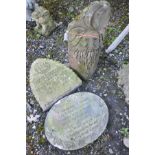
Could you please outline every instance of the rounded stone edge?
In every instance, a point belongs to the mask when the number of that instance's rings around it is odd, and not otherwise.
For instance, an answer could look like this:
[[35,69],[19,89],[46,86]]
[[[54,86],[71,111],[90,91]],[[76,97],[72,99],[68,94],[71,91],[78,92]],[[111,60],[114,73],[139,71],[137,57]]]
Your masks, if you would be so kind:
[[[107,110],[107,115],[108,119],[107,117],[107,122],[106,122],[104,130],[99,134],[97,138],[92,141],[92,142],[87,144],[82,147],[82,148],[87,146],[88,145],[92,143],[100,137],[104,132],[105,131],[108,124],[109,118],[109,110],[107,105],[103,99],[99,96],[93,93],[89,92],[77,92],[70,95],[78,94],[83,93],[88,93],[92,95],[96,96],[101,100],[103,101],[105,106]],[[80,148],[75,149],[71,149],[61,148],[63,147],[57,144],[53,145],[53,143],[52,145],[49,139],[46,135],[46,130],[45,125],[47,121],[48,114],[47,114],[45,119],[44,126],[45,135],[47,139],[50,144],[51,145],[59,149],[66,151],[72,151],[82,149]],[[53,106],[56,104],[58,104],[56,105],[60,104],[60,101],[68,97],[69,96],[71,96],[69,95],[67,96],[66,96],[56,102],[55,103]],[[50,112],[52,108],[47,112],[49,113]]]
[[[47,111],[48,110],[59,100],[63,99],[65,97],[82,85],[82,81],[76,73],[71,69],[63,64],[62,64],[59,62],[51,59],[45,58],[38,58],[32,62],[29,72],[29,82],[31,90],[33,94],[33,95],[37,101],[39,105],[42,109],[43,111]],[[40,104],[40,102],[38,98],[33,92],[34,90],[32,89],[34,89],[31,81],[32,79],[32,72],[34,68],[34,66],[41,62],[43,62],[44,61],[52,61],[54,63],[58,64],[59,66],[63,66],[63,67],[71,72],[76,76],[78,81],[75,87],[76,88],[74,88],[66,93],[62,94],[60,98],[59,96],[59,98],[48,103],[45,104],[48,106],[43,106],[43,104]]]

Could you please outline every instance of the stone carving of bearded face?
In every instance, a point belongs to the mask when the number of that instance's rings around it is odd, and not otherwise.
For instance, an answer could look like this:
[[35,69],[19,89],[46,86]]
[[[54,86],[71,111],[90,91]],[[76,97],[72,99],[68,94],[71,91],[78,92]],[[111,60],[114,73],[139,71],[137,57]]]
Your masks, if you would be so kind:
[[84,9],[77,19],[76,19],[68,25],[68,30],[67,28],[68,34],[68,43],[69,61],[70,67],[74,69],[83,79],[88,79],[92,76],[95,71],[96,70],[100,54],[101,49],[103,42],[103,38],[106,26],[107,26],[110,16],[111,8],[110,10],[110,5],[108,2],[104,1],[96,1],[91,3],[88,7]]

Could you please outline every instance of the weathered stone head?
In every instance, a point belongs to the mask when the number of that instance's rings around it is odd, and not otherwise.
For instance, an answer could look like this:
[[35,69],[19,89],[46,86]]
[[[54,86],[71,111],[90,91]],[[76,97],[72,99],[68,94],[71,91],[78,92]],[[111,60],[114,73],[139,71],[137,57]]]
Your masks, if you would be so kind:
[[96,1],[92,2],[89,6],[84,9],[79,17],[80,20],[83,20],[84,24],[90,29],[94,29],[95,30],[101,34],[103,34],[108,23],[110,18],[111,11],[110,4],[106,1]]
[[36,21],[37,26],[35,28],[36,31],[41,34],[45,36],[48,36],[55,27],[54,21],[53,21],[51,16],[49,12],[49,11],[44,8],[40,6],[38,6],[32,14],[32,19]]
[[96,1],[92,3],[88,7],[84,9],[77,19],[76,19],[68,25],[68,30],[67,28],[68,36],[68,43],[69,61],[70,67],[74,69],[82,78],[87,79],[91,77],[95,71],[97,66],[100,54],[100,50],[102,46],[102,41],[106,26],[107,26],[110,16],[110,11],[111,11],[109,2],[104,1]]

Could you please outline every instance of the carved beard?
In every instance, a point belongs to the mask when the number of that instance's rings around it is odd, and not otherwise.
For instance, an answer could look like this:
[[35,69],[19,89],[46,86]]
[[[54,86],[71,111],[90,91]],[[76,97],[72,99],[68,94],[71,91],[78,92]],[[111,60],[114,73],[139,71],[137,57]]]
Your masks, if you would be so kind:
[[87,79],[91,77],[95,71],[97,66],[100,54],[100,41],[99,34],[95,31],[87,31],[89,30],[80,33],[76,33],[79,32],[79,28],[81,31],[81,27],[70,30],[72,31],[69,32],[68,48],[69,60],[70,67],[78,73],[80,77],[81,77],[86,80]]

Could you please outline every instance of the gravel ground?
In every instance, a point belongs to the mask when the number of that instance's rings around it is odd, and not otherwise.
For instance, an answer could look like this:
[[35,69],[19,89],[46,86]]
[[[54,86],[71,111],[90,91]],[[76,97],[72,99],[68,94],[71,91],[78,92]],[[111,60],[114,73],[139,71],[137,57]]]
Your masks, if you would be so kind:
[[[112,6],[112,15],[105,39],[104,43],[105,47],[102,51],[99,62],[98,67],[94,75],[90,80],[83,82],[83,85],[74,92],[85,91],[94,93],[104,99],[109,109],[110,116],[107,128],[103,134],[94,142],[81,149],[73,151],[64,151],[57,148],[51,145],[47,140],[44,133],[44,123],[47,112],[43,112],[39,105],[35,99],[31,91],[29,83],[29,73],[30,67],[33,61],[38,58],[50,58],[58,61],[64,64],[68,64],[67,43],[63,43],[63,36],[68,24],[71,20],[67,17],[65,22],[59,21],[59,25],[53,32],[49,37],[45,38],[46,37],[36,35],[33,30],[35,23],[31,22],[27,23],[27,35],[26,44],[27,42],[26,54],[27,58],[26,63],[27,78],[26,79],[27,88],[26,92],[27,98],[27,145],[26,149],[27,151],[27,155],[112,155],[129,155],[129,150],[123,144],[123,136],[121,130],[129,127],[129,117],[128,113],[129,109],[128,104],[125,103],[125,97],[123,91],[117,84],[117,72],[123,63],[128,63],[129,59],[129,40],[127,36],[121,44],[112,53],[108,54],[105,53],[104,50],[113,40],[125,27],[128,23],[128,1],[124,0],[115,0],[115,3],[111,0],[110,2]],[[89,1],[83,6],[79,6],[80,9],[86,7]],[[31,121],[29,120],[30,116],[34,116],[36,118]]]

